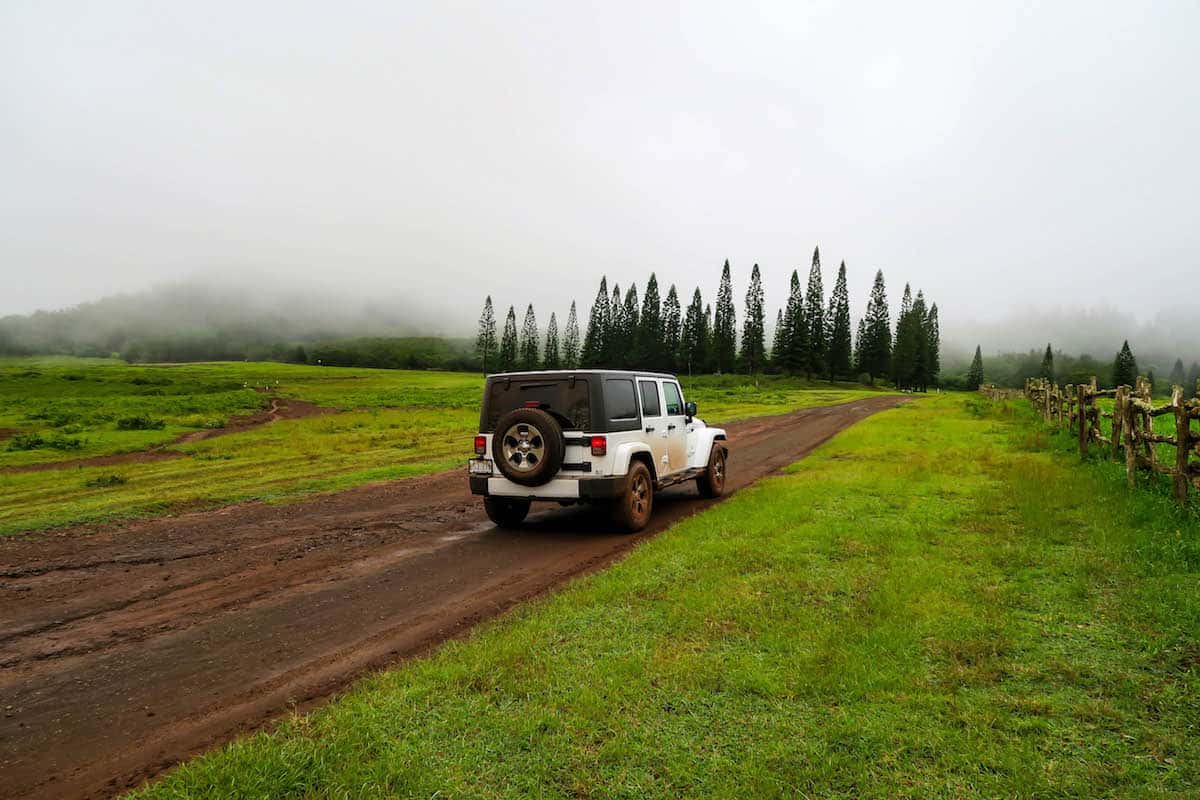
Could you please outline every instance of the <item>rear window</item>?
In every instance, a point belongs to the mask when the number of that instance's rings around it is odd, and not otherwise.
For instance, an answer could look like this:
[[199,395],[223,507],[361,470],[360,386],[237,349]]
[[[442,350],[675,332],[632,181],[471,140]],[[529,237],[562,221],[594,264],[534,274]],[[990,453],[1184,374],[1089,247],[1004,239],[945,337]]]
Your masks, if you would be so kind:
[[586,430],[590,428],[590,408],[589,385],[587,379],[560,379],[540,380],[532,379],[496,380],[489,385],[481,426],[482,432],[493,432],[501,416],[514,409],[524,407],[539,407],[555,416],[566,430]]
[[605,384],[605,402],[609,419],[616,420],[638,419],[638,409],[634,389],[633,381],[629,379],[606,379]]

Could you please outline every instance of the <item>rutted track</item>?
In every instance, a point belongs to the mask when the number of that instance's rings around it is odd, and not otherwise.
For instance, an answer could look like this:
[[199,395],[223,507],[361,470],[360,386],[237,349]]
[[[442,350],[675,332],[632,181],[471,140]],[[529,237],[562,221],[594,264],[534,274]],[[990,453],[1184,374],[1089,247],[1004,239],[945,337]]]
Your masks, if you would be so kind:
[[[119,527],[83,529],[0,542],[0,797],[108,797],[137,784],[200,750],[262,725],[290,708],[311,706],[366,671],[412,655],[573,576],[603,566],[646,537],[716,501],[700,501],[690,485],[660,494],[651,528],[636,536],[617,535],[603,517],[586,508],[544,507],[519,534],[497,530],[487,521],[461,470],[416,479],[369,486],[283,506],[246,504]],[[806,454],[849,424],[897,403],[897,397],[878,397],[732,425],[728,489],[736,490]]]

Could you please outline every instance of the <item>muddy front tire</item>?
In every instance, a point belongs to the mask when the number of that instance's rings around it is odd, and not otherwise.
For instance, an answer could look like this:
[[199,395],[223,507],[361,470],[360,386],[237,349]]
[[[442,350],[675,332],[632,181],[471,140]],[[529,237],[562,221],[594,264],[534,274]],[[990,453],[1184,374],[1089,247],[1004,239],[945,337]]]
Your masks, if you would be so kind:
[[724,448],[718,446],[714,446],[710,455],[709,463],[705,472],[696,479],[698,488],[701,496],[710,499],[720,497],[724,492],[726,476],[726,454]]
[[653,509],[654,491],[653,481],[649,470],[642,461],[633,461],[627,474],[624,494],[616,499],[613,509],[613,520],[626,532],[636,532],[645,528],[651,517]]
[[525,500],[508,498],[484,497],[484,509],[489,519],[499,527],[509,529],[518,527],[524,521],[531,507],[531,501]]

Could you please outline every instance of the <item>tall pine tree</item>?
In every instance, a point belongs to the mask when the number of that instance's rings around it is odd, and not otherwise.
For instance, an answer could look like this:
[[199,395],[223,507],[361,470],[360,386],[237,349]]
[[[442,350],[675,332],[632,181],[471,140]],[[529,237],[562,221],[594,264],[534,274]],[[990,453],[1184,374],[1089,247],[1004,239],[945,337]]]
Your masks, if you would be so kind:
[[825,374],[828,352],[828,333],[825,321],[824,298],[819,249],[815,247],[805,299],[805,315],[808,328],[805,371],[808,376]]
[[542,361],[543,368],[548,370],[561,368],[558,326],[555,313],[552,312],[547,329]]
[[631,368],[636,366],[635,362],[639,348],[638,337],[640,314],[638,292],[635,284],[631,284],[625,295],[623,306],[621,336],[622,345],[619,362],[624,368]]
[[524,317],[520,342],[520,355],[519,360],[521,369],[528,370],[538,369],[539,361],[539,332],[534,311],[530,303]]
[[700,289],[696,288],[683,320],[680,335],[680,346],[679,351],[680,367],[686,370],[689,376],[703,371],[705,362],[704,311]]
[[675,285],[673,283],[669,288],[662,312],[664,349],[664,362],[661,368],[670,372],[675,372],[678,368],[681,343],[681,332],[682,320],[680,303]]
[[637,331],[637,355],[635,366],[643,369],[656,370],[667,370],[666,347],[661,303],[656,275],[652,273],[646,285]]
[[1121,349],[1115,357],[1112,372],[1112,386],[1117,387],[1122,385],[1135,386],[1138,375],[1137,361],[1130,348],[1129,343],[1125,340]]
[[595,368],[604,366],[607,356],[607,340],[610,312],[606,278],[602,277],[597,295],[590,312],[588,324],[580,356],[580,365],[585,368]]
[[867,338],[867,331],[866,320],[865,317],[859,320],[856,331],[853,354],[853,369],[856,375],[860,376],[866,373],[864,353],[864,348]]
[[914,391],[926,392],[931,381],[929,344],[927,328],[928,312],[923,292],[919,289],[910,313],[911,318],[912,334],[915,340],[915,355],[912,368],[911,387]]
[[721,373],[733,371],[736,354],[736,322],[731,283],[730,266],[727,259],[723,267],[718,292],[716,309],[712,332],[716,372]]
[[925,319],[925,337],[927,349],[928,379],[929,385],[938,386],[940,373],[940,329],[939,314],[937,304],[933,302]]
[[860,372],[865,372],[871,381],[891,373],[892,351],[893,340],[884,277],[880,269],[876,275],[864,316],[865,326],[865,340],[860,345],[861,359]]
[[575,301],[572,301],[569,312],[566,327],[563,348],[563,364],[566,368],[573,369],[579,367],[580,347],[580,335],[577,317]]
[[519,355],[518,348],[517,328],[514,307],[510,306],[506,317],[498,353],[498,372],[505,372],[512,371],[517,368]]
[[851,325],[845,264],[843,260],[840,265],[834,289],[830,296],[828,316],[829,344],[827,363],[827,373],[830,381],[850,375],[852,351]]
[[787,332],[784,320],[783,310],[781,307],[778,311],[773,335],[771,352],[769,362],[774,372],[783,372],[785,368],[784,359],[786,352]]
[[1197,397],[1200,397],[1200,362],[1193,362],[1188,372],[1188,376],[1186,380],[1185,391],[1189,393],[1195,391]]
[[706,304],[705,307],[700,330],[700,339],[702,343],[702,352],[704,356],[704,365],[701,371],[712,372],[715,368],[715,349],[713,311],[711,304]]
[[762,287],[760,270],[758,264],[754,264],[745,300],[746,307],[741,347],[741,358],[743,366],[749,374],[754,375],[763,369],[765,358],[765,342],[764,295]]
[[486,299],[479,321],[477,337],[475,342],[476,352],[480,358],[483,373],[487,375],[489,363],[496,352],[497,345],[496,334],[496,323],[492,300],[489,294]]
[[906,284],[896,325],[892,363],[892,376],[897,388],[911,390],[917,355],[917,335],[912,326],[912,315],[913,301],[910,286]]
[[624,300],[618,284],[614,284],[612,296],[610,303],[610,314],[607,335],[606,366],[619,367],[623,366],[625,359],[625,335],[626,327],[624,315]]
[[984,377],[984,371],[980,346],[977,345],[974,357],[968,372],[967,379],[967,385],[968,389],[973,391],[977,390],[983,385]]
[[806,372],[809,347],[809,328],[806,315],[806,306],[797,270],[792,271],[789,297],[784,312],[785,338],[784,371],[791,374],[800,374]]
[[1051,344],[1048,343],[1044,352],[1039,371],[1038,376],[1052,382],[1054,381],[1054,358]]

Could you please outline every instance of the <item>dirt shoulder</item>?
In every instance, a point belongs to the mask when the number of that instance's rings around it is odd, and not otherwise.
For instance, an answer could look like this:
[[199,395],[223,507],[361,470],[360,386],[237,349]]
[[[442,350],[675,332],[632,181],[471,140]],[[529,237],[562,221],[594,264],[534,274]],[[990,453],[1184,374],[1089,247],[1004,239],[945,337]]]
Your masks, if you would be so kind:
[[[253,503],[131,524],[31,535],[0,542],[0,785],[0,797],[103,797],[137,785],[195,753],[266,724],[288,710],[317,704],[363,673],[411,656],[573,576],[602,567],[671,523],[710,506],[688,485],[661,494],[651,528],[636,536],[617,534],[603,516],[584,508],[539,507],[522,532],[502,532],[488,523],[461,471],[368,486],[280,506]],[[886,396],[730,425],[729,489],[737,490],[805,455],[842,429],[903,399]]]

